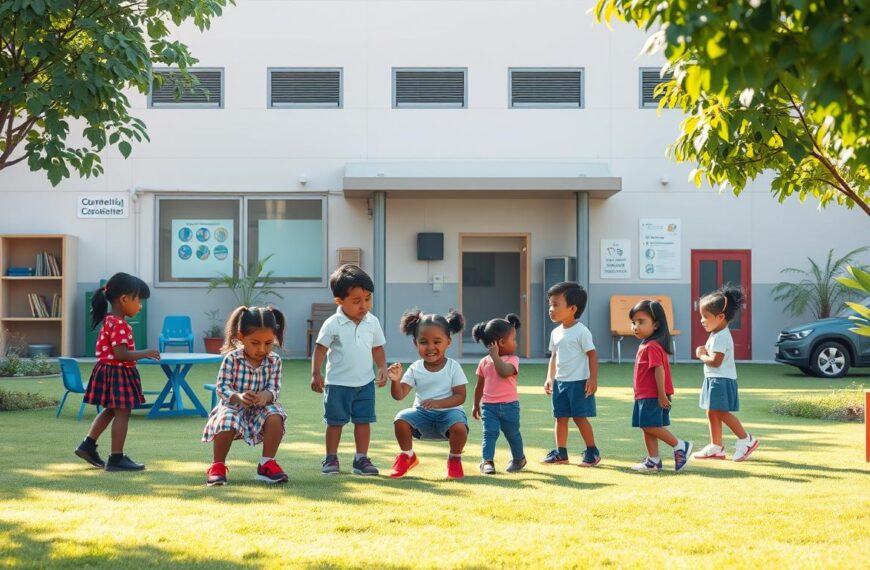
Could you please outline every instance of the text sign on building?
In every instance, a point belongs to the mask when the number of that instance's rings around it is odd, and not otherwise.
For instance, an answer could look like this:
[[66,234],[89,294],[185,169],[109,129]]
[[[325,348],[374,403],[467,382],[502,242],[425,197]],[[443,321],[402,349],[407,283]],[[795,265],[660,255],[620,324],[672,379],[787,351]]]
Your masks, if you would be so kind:
[[600,274],[601,279],[608,279],[631,278],[631,240],[605,239],[601,241],[601,251]]
[[117,218],[129,218],[129,196],[116,194],[89,194],[87,195],[79,195],[76,205],[77,213],[77,218],[92,219]]
[[639,259],[639,278],[644,279],[679,279],[681,275],[680,237],[681,223],[679,219],[640,219]]

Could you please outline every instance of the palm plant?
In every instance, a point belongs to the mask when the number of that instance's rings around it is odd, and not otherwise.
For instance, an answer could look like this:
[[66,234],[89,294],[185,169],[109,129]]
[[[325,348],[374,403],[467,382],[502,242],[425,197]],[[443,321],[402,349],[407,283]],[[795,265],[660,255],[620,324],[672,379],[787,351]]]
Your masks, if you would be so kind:
[[226,286],[231,291],[240,306],[256,306],[267,298],[273,296],[283,300],[283,296],[269,286],[274,271],[264,272],[265,265],[272,256],[270,255],[253,263],[247,271],[240,262],[237,262],[239,276],[222,274],[209,282],[208,294],[218,287]]
[[850,251],[838,259],[834,259],[834,249],[829,250],[824,267],[809,257],[810,270],[789,267],[782,270],[782,274],[794,274],[800,276],[800,282],[779,282],[772,291],[775,300],[785,302],[785,308],[794,316],[799,316],[808,310],[817,318],[827,318],[839,311],[845,302],[855,298],[857,294],[837,280],[837,276],[843,273],[847,266],[852,265],[854,257],[867,251],[870,247],[866,246]]
[[[852,278],[842,277],[836,279],[843,285],[866,295],[870,295],[870,273],[855,267],[850,266],[846,268]],[[855,311],[856,315],[849,316],[851,319],[857,322],[856,326],[849,330],[863,336],[870,337],[870,308],[862,304],[850,302],[846,302],[848,306]]]

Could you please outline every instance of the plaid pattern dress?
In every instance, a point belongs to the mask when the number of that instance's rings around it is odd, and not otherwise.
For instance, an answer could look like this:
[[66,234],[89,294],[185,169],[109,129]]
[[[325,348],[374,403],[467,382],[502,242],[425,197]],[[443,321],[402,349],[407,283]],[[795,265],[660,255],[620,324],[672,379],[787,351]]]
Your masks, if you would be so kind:
[[103,320],[97,342],[96,353],[98,361],[91,374],[84,397],[86,403],[108,408],[131,409],[145,403],[140,377],[134,361],[120,362],[115,359],[113,348],[119,344],[125,344],[130,351],[136,350],[132,329],[125,319],[109,314]]
[[[278,401],[282,371],[282,360],[276,353],[269,354],[256,369],[245,358],[243,349],[241,348],[226,354],[219,371],[216,383],[216,393],[219,399],[218,403],[209,415],[202,437],[202,442],[211,442],[218,433],[232,430],[237,432],[236,439],[242,439],[251,446],[262,442],[262,432],[264,423],[269,416],[278,414],[282,419],[282,431],[286,414]],[[230,402],[231,395],[248,391],[257,391],[269,390],[273,395],[273,402],[264,407],[254,406],[247,408]]]

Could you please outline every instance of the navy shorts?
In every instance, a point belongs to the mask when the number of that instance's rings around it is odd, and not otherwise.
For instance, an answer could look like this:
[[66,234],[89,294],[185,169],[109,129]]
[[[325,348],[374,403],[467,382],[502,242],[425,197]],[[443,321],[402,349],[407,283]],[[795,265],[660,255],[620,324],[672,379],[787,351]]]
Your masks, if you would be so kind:
[[375,401],[375,383],[372,381],[361,387],[353,387],[328,384],[324,386],[324,423],[336,426],[342,426],[350,422],[357,424],[367,424],[376,422]]
[[459,408],[427,410],[423,408],[414,407],[402,410],[396,416],[394,421],[403,421],[411,425],[413,437],[420,439],[432,439],[441,440],[448,439],[450,426],[461,422],[468,432],[469,428],[466,415],[463,409]]
[[[632,416],[632,427],[637,427],[641,428],[650,427],[664,427],[670,425],[669,416],[669,409],[662,408],[659,404],[658,398],[646,398],[635,400]],[[671,400],[670,395],[667,399]]]
[[735,379],[716,377],[706,377],[702,385],[699,401],[699,406],[705,410],[733,412],[739,411],[738,383]]
[[565,381],[553,380],[553,387],[552,400],[553,416],[556,418],[596,417],[596,404],[595,395],[586,397],[585,391],[587,380],[577,381]]

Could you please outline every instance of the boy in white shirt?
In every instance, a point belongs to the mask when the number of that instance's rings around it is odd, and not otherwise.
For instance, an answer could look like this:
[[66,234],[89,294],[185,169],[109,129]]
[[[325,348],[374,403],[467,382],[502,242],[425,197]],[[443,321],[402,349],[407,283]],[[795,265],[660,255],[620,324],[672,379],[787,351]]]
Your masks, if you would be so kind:
[[569,419],[573,419],[583,438],[586,446],[580,466],[593,467],[601,461],[599,451],[595,444],[594,434],[588,418],[596,416],[595,393],[597,389],[598,366],[597,355],[589,329],[578,320],[587,305],[587,292],[577,282],[563,282],[555,285],[548,290],[550,320],[561,324],[552,331],[549,347],[551,354],[544,390],[552,399],[556,447],[541,461],[545,464],[568,464],[567,444]]
[[[343,427],[349,421],[353,423],[356,452],[353,464],[353,473],[359,475],[378,475],[379,471],[367,456],[371,431],[370,424],[375,422],[375,386],[384,387],[387,377],[384,334],[377,318],[370,313],[372,307],[373,281],[361,268],[347,263],[330,275],[330,286],[338,306],[336,313],[325,321],[318,335],[312,362],[312,391],[324,394],[324,422],[327,426],[325,438],[326,456],[322,463],[322,475],[340,474],[337,452]],[[321,374],[326,359],[326,378]],[[377,366],[377,375],[373,375],[373,361]]]

